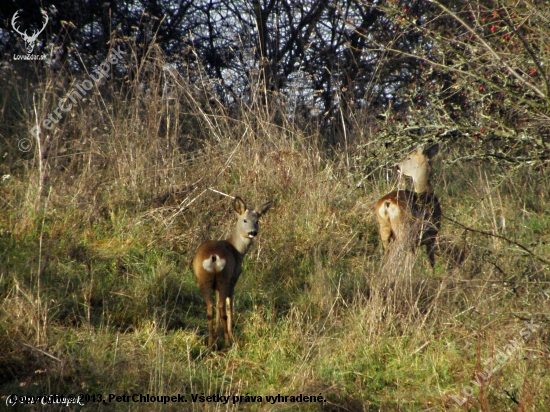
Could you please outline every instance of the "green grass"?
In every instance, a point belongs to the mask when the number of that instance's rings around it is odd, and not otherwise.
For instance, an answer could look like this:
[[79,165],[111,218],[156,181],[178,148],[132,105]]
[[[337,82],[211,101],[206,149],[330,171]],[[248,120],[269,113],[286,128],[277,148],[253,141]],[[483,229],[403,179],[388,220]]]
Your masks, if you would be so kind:
[[[39,172],[36,152],[25,156],[8,147],[0,173],[12,175],[0,185],[0,401],[5,404],[7,394],[139,394],[164,395],[189,394],[270,395],[322,395],[326,402],[302,404],[243,403],[226,405],[188,402],[183,410],[409,410],[547,410],[550,406],[549,350],[550,324],[549,211],[550,177],[528,165],[514,171],[484,164],[444,162],[454,156],[453,147],[445,147],[434,166],[433,182],[446,214],[474,231],[468,231],[444,219],[436,270],[432,274],[423,248],[410,272],[397,261],[385,267],[372,204],[395,186],[386,184],[380,172],[365,177],[362,171],[379,169],[390,156],[363,160],[339,148],[323,149],[321,135],[304,137],[295,125],[274,126],[262,111],[245,111],[238,120],[217,116],[215,130],[209,127],[200,102],[179,91],[178,105],[164,115],[186,120],[186,130],[168,129],[162,137],[157,133],[164,118],[128,101],[113,101],[119,109],[101,131],[93,131],[104,114],[92,95],[90,104],[60,127],[73,133],[59,141],[43,161],[48,166]],[[252,205],[274,198],[277,204],[262,218],[260,235],[245,260],[235,295],[234,345],[208,350],[205,307],[189,264],[200,241],[226,237],[236,221],[229,199],[207,189],[243,196]],[[451,396],[459,397],[491,356],[519,334],[526,319],[541,326],[461,408]],[[181,404],[109,403],[107,410],[182,410]],[[28,125],[21,119],[11,126],[24,132]],[[99,406],[90,401],[82,410],[100,410]],[[452,253],[467,251],[458,265]],[[143,98],[136,87],[134,102]],[[526,247],[530,254],[504,237]]]

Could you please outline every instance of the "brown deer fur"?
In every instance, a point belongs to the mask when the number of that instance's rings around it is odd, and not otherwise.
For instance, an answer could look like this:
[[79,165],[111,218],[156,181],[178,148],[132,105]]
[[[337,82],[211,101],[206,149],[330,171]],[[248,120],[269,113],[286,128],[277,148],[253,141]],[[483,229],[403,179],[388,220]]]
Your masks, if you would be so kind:
[[[193,268],[197,282],[207,306],[207,314],[209,326],[209,346],[212,346],[220,325],[218,320],[222,319],[225,341],[229,342],[233,340],[232,328],[233,300],[234,289],[242,270],[242,261],[257,234],[259,229],[258,220],[272,205],[272,201],[266,203],[256,210],[246,208],[246,204],[239,196],[234,199],[234,208],[238,215],[237,225],[233,233],[227,240],[215,241],[206,241],[200,245],[193,260]],[[213,308],[212,291],[216,292],[217,310],[216,335],[214,332],[213,319]]]
[[440,228],[441,214],[441,209],[439,201],[434,193],[429,181],[430,168],[430,159],[438,153],[439,145],[435,144],[425,149],[421,148],[409,155],[403,162],[398,165],[399,174],[412,178],[415,191],[403,190],[396,190],[382,197],[376,204],[376,213],[380,228],[380,234],[384,248],[387,254],[392,242],[407,242],[409,247],[414,251],[418,245],[425,245],[430,263],[433,269],[435,262],[435,251],[438,232]]

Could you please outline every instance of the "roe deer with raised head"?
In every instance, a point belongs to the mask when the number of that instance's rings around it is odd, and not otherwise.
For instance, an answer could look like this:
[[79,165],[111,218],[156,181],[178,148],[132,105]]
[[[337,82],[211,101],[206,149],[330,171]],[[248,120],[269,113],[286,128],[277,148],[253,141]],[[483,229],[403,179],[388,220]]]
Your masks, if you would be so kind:
[[380,234],[385,251],[387,254],[391,242],[408,242],[411,249],[415,251],[418,244],[426,246],[427,253],[432,270],[435,264],[435,249],[441,218],[441,209],[440,204],[429,182],[430,166],[430,159],[438,153],[439,145],[435,144],[425,149],[421,148],[411,154],[397,166],[400,175],[411,177],[413,181],[415,191],[403,190],[396,190],[382,197],[376,204],[376,213],[380,227]]
[[273,201],[268,202],[256,209],[248,209],[245,203],[240,197],[236,197],[233,204],[238,216],[237,224],[233,233],[227,240],[215,241],[206,241],[200,245],[193,260],[193,269],[200,289],[207,306],[207,313],[209,328],[209,346],[212,347],[214,343],[213,309],[212,290],[216,293],[217,307],[216,336],[220,328],[219,320],[222,319],[225,341],[228,343],[233,340],[232,329],[233,301],[234,288],[242,271],[242,262],[244,257],[258,233],[259,228],[258,219],[272,206]]

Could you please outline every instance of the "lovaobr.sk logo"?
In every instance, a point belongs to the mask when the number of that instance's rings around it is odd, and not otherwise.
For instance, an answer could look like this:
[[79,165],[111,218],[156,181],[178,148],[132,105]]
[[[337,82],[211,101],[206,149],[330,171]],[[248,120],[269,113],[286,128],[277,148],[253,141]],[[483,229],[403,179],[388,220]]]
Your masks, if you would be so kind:
[[27,30],[21,31],[18,25],[17,18],[18,20],[19,14],[18,16],[19,11],[16,11],[12,18],[11,22],[13,28],[17,33],[21,35],[25,43],[26,52],[29,56],[33,52],[35,45],[35,43],[39,35],[45,28],[49,20],[46,12],[42,10],[43,20],[43,25],[41,29],[33,31],[32,35],[27,35]]

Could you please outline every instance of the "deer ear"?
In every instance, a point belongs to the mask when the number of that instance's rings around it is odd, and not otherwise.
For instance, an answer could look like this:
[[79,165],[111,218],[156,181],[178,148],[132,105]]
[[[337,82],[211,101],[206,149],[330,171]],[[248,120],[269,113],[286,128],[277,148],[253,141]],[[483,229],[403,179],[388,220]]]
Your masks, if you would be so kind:
[[431,159],[432,158],[439,152],[439,144],[437,143],[427,148],[423,151],[426,156]]
[[256,210],[260,216],[267,212],[274,203],[273,199],[272,201],[271,199],[270,201],[264,204],[260,207],[256,209]]
[[244,214],[246,210],[246,205],[243,199],[238,196],[235,199],[233,204],[234,206],[235,211],[240,215]]

